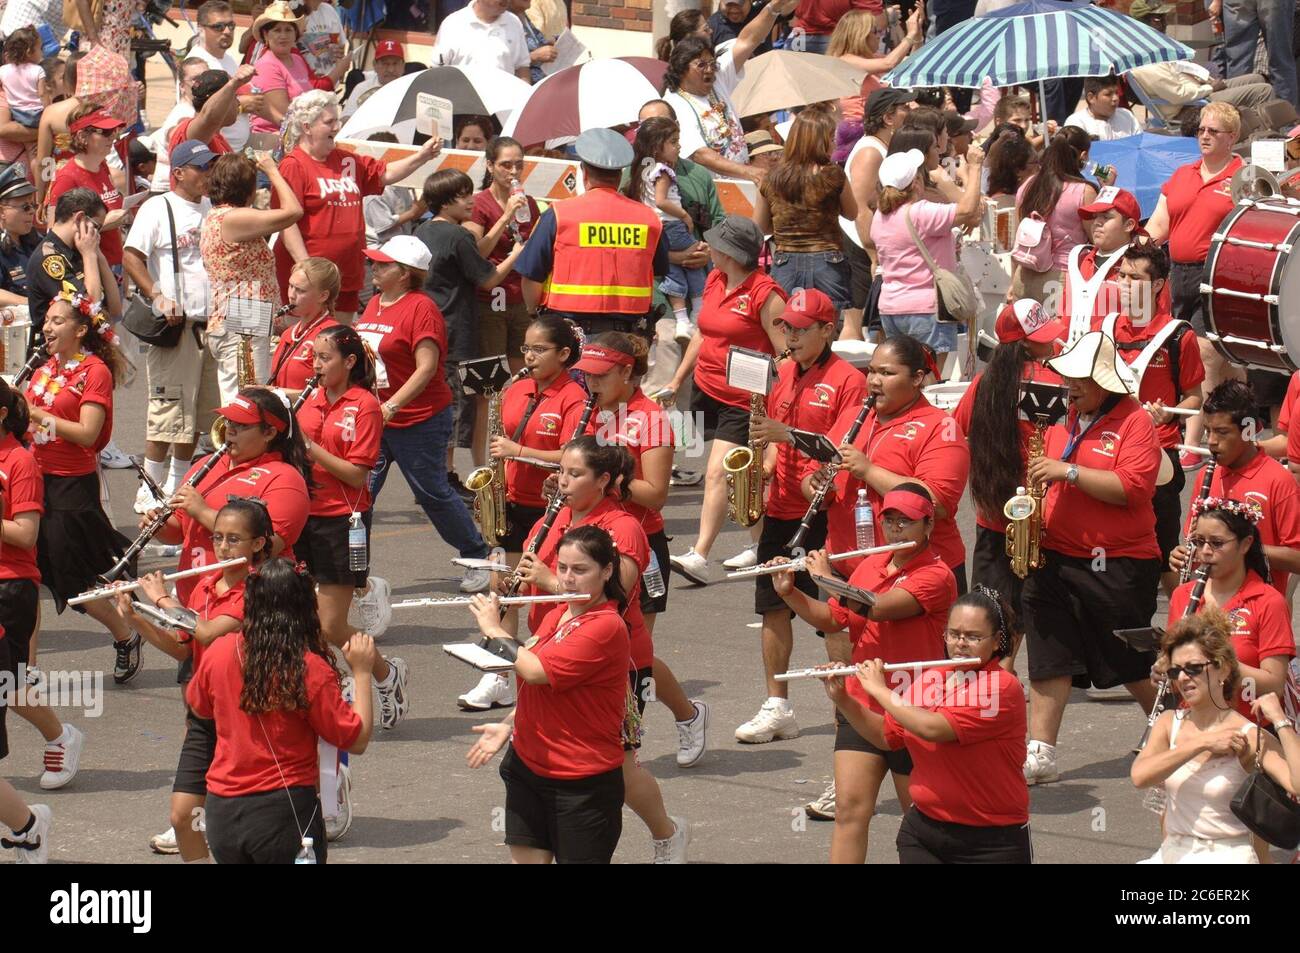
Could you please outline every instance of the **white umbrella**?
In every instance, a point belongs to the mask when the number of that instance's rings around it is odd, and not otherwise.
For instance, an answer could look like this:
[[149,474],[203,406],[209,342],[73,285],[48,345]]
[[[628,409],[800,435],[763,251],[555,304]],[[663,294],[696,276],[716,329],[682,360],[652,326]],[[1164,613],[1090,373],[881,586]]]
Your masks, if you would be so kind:
[[509,72],[489,67],[446,66],[436,67],[400,77],[374,92],[345,123],[340,134],[341,138],[362,139],[375,132],[392,131],[400,142],[412,143],[415,132],[418,94],[423,92],[450,99],[456,114],[493,114],[502,122],[527,99],[532,87]]
[[532,87],[526,101],[519,105],[505,124],[503,133],[529,145],[562,137],[580,135],[584,130],[630,124],[636,121],[641,106],[650,99],[659,98],[665,64],[660,61],[642,57],[626,57],[595,60],[558,71]]

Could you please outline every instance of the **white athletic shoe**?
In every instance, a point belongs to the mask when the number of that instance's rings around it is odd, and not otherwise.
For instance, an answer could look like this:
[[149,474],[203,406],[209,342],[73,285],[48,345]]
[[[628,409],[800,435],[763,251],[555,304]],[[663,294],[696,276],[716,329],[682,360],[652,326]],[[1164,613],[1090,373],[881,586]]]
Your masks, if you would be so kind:
[[685,819],[677,817],[671,817],[676,829],[673,835],[663,840],[652,840],[654,855],[653,864],[687,864],[687,848],[690,838],[689,827]]
[[154,852],[163,855],[174,855],[179,853],[175,830],[170,827],[165,832],[152,836],[149,841],[150,849]]
[[698,554],[692,547],[685,553],[681,555],[670,555],[670,561],[673,568],[691,581],[699,585],[704,585],[709,581],[708,564],[708,559]]
[[462,593],[478,593],[485,592],[491,585],[491,572],[486,569],[467,569],[459,588]]
[[710,709],[706,703],[696,700],[690,700],[696,712],[691,720],[675,722],[680,740],[676,757],[679,767],[692,767],[702,758],[706,748],[706,735]]
[[768,699],[753,718],[736,729],[735,736],[738,741],[754,744],[766,743],[775,740],[786,740],[799,737],[799,730],[794,713],[787,701],[783,706],[778,699]]
[[1023,768],[1025,780],[1028,785],[1053,782],[1059,779],[1059,769],[1057,765],[1056,748],[1043,742],[1031,740],[1028,744],[1026,758]]
[[84,743],[85,735],[73,725],[66,724],[62,736],[63,740],[47,743],[44,752],[44,760],[45,770],[40,780],[40,787],[45,790],[56,790],[69,784],[77,774],[79,759]]
[[351,792],[350,767],[345,764],[338,764],[337,798],[337,816],[325,819],[326,837],[327,841],[331,843],[338,840],[347,833],[351,826],[353,819],[353,812]]
[[391,622],[392,615],[391,602],[391,586],[383,577],[369,576],[367,582],[367,587],[362,595],[356,599],[356,604],[361,620],[363,630],[373,638],[377,638],[384,634]]
[[380,727],[384,729],[394,729],[402,721],[409,709],[409,697],[407,692],[408,670],[407,664],[402,658],[392,657],[386,659],[392,669],[393,679],[388,687],[377,686],[380,704]]
[[758,564],[757,549],[757,544],[752,544],[733,557],[723,561],[724,568],[731,571],[735,571],[753,568]]
[[130,457],[121,451],[112,439],[99,453],[99,461],[101,466],[108,469],[124,469],[131,468],[133,464]]
[[485,711],[495,707],[509,707],[514,705],[516,700],[516,692],[512,681],[506,676],[493,673],[486,673],[472,690],[458,697],[458,704],[461,709],[469,711]]
[[15,862],[19,864],[44,864],[48,862],[49,838],[52,822],[52,812],[47,805],[36,804],[29,807],[35,819],[30,830],[20,838],[14,837],[6,839],[6,843],[12,845],[16,852]]
[[677,339],[690,339],[693,335],[696,329],[696,324],[688,317],[678,317],[675,322],[675,328],[674,337]]
[[147,485],[142,482],[139,486],[136,493],[133,506],[134,511],[138,514],[143,515],[164,505],[163,503],[158,501]]
[[834,780],[832,780],[823,791],[819,797],[804,806],[805,813],[808,818],[819,821],[834,821],[836,814],[836,789]]

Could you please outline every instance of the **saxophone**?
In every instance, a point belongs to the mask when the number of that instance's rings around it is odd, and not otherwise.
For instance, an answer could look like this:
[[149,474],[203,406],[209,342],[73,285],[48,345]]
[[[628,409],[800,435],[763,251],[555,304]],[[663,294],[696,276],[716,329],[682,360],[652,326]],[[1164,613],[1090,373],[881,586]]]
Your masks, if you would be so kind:
[[[764,515],[763,482],[763,446],[760,442],[752,440],[748,446],[734,448],[724,456],[722,463],[726,476],[728,492],[728,514],[731,520],[744,527],[750,527]],[[753,393],[750,398],[750,415],[765,415],[765,396]]]
[[259,385],[256,374],[251,334],[240,334],[240,349],[237,356],[237,373],[238,385],[241,388]]
[[[1010,560],[1012,572],[1023,580],[1031,570],[1041,568],[1045,561],[1042,552],[1042,541],[1045,527],[1043,520],[1043,503],[1047,486],[1041,481],[1031,482],[1026,472],[1027,492],[1025,486],[1018,487],[1016,493],[1004,506],[1004,514],[1009,521],[1006,537],[1006,553]],[[1043,454],[1048,418],[1037,414],[1028,445],[1028,460]]]
[[[474,494],[473,505],[473,515],[480,528],[482,536],[489,547],[495,547],[509,530],[506,512],[506,486],[505,459],[501,458],[473,470],[466,479],[465,486]],[[505,391],[501,389],[490,393],[488,400],[487,443],[489,447],[494,437],[505,437],[502,420],[502,407]]]

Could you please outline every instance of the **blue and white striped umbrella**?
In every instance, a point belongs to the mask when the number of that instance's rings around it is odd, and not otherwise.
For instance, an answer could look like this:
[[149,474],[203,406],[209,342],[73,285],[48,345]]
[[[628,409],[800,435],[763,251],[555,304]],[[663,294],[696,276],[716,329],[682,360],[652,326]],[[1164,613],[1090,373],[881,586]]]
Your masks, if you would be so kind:
[[1085,1],[1031,0],[968,20],[928,42],[883,78],[894,87],[980,87],[987,76],[995,87],[1035,83],[1044,80],[1117,74],[1150,64],[1193,58],[1192,50],[1125,14],[1093,6]]

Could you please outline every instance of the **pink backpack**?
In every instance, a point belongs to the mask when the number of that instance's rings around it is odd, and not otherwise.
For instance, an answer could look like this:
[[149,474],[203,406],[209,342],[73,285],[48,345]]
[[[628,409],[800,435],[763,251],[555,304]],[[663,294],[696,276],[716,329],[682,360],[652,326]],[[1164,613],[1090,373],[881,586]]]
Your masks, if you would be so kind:
[[1021,219],[1016,232],[1014,246],[1011,252],[1011,257],[1015,262],[1032,271],[1042,273],[1050,271],[1053,265],[1052,236],[1046,220],[1037,212],[1032,212],[1029,217]]

